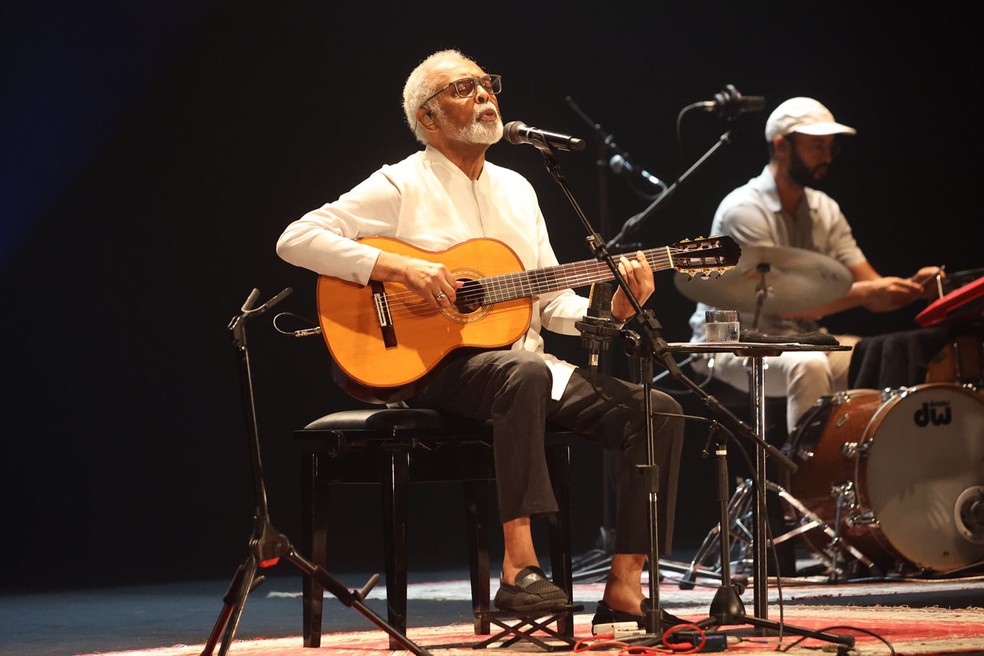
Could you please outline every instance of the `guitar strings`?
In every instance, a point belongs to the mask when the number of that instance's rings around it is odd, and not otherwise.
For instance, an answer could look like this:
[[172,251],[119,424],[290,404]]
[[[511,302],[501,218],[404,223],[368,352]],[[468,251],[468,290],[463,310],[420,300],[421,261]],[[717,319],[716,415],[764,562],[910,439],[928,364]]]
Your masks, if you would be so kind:
[[[594,282],[605,282],[614,279],[614,275],[603,262],[592,261],[564,264],[531,271],[518,271],[479,279],[471,286],[468,281],[458,292],[455,304],[474,307],[498,303],[519,298],[529,298],[546,291],[582,287]],[[390,318],[444,313],[444,309],[436,309],[412,291],[407,290],[386,295]],[[643,251],[645,258],[656,271],[671,268],[672,255],[687,252],[687,249],[675,249],[666,247]],[[558,285],[558,279],[563,279],[566,284]]]

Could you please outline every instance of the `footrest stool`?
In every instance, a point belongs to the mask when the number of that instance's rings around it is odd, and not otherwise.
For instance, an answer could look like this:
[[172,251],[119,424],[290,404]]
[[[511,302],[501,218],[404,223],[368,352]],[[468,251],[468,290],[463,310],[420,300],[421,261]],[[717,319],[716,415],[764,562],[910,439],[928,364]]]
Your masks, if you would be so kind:
[[[476,620],[483,623],[487,622],[502,629],[500,632],[479,643],[473,645],[473,649],[482,649],[501,641],[499,648],[506,648],[521,640],[530,642],[547,651],[570,651],[576,644],[573,634],[573,615],[584,610],[584,606],[569,604],[558,608],[526,612],[506,611],[479,611],[475,612]],[[535,635],[537,631],[549,634],[550,639]],[[549,625],[557,622],[558,630],[551,629]],[[555,644],[550,644],[547,640],[552,640]],[[504,640],[505,636],[513,636]]]

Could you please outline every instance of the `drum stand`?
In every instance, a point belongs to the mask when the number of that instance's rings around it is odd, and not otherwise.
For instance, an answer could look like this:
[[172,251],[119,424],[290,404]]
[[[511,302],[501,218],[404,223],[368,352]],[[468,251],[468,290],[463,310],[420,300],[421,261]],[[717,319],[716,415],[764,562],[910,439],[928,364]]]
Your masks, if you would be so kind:
[[[775,493],[797,513],[799,525],[774,539],[771,544],[777,545],[817,528],[821,529],[830,539],[828,546],[816,554],[823,561],[829,572],[828,582],[833,583],[839,582],[841,574],[850,567],[845,557],[849,555],[872,570],[877,569],[872,561],[840,537],[840,510],[844,503],[842,493],[838,498],[836,528],[833,528],[805,506],[784,488],[770,481],[766,481],[766,488]],[[752,546],[753,536],[751,527],[753,491],[751,478],[739,482],[727,506],[728,530],[732,545],[729,549],[731,566],[743,566],[750,561],[749,551]],[[715,555],[714,551],[718,548],[722,530],[720,522],[712,528],[703,541],[689,567],[684,572],[679,584],[680,589],[686,590],[693,589],[697,578],[703,576],[720,579],[720,563],[716,571],[709,569],[706,564]]]
[[249,546],[249,555],[238,569],[223,599],[224,605],[202,652],[202,656],[210,656],[221,637],[220,656],[226,654],[235,635],[248,595],[263,582],[264,578],[257,569],[275,566],[282,557],[299,568],[305,575],[314,579],[347,606],[353,607],[397,641],[416,656],[429,656],[429,652],[417,645],[380,617],[365,604],[365,598],[378,579],[375,573],[361,590],[350,591],[322,567],[316,565],[298,554],[287,538],[273,527],[269,518],[266,491],[262,471],[254,397],[245,328],[246,319],[264,312],[288,295],[293,289],[288,288],[258,308],[252,309],[260,290],[254,288],[242,307],[242,314],[233,317],[228,326],[235,346],[241,357],[242,392],[244,397],[256,505],[255,509],[253,534]]
[[[741,591],[737,585],[732,582],[730,557],[731,553],[729,530],[718,530],[718,537],[720,544],[721,584],[712,600],[708,617],[693,624],[702,629],[732,625],[748,624],[761,630],[763,635],[767,628],[780,635],[787,633],[823,640],[840,645],[837,653],[846,653],[843,648],[852,648],[855,643],[854,636],[839,635],[776,622],[758,617],[746,615],[740,596]],[[712,440],[717,444],[714,449],[717,465],[717,486],[720,515],[719,527],[729,526],[730,522],[729,512],[732,506],[740,506],[741,503],[732,504],[728,498],[727,433],[717,425],[712,425],[708,438],[708,445],[704,450],[708,451]]]

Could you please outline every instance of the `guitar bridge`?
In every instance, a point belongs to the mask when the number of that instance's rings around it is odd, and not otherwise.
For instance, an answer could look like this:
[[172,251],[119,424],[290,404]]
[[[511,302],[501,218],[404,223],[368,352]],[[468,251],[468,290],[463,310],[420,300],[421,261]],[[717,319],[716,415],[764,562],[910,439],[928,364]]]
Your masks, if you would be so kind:
[[391,348],[396,347],[397,343],[388,301],[387,299],[384,285],[378,281],[371,281],[370,286],[372,293],[372,298],[377,317],[377,321],[380,328],[384,343],[386,348]]

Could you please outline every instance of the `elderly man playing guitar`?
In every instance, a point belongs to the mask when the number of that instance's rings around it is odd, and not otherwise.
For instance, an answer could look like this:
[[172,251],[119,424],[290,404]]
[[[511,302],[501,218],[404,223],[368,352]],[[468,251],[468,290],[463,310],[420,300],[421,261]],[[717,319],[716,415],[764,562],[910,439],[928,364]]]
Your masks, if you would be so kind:
[[[649,549],[649,484],[638,468],[649,461],[642,386],[600,374],[593,376],[545,352],[541,328],[576,336],[575,323],[585,316],[589,300],[571,289],[605,277],[596,261],[583,268],[559,266],[533,186],[519,174],[486,161],[485,152],[504,134],[499,105],[501,76],[491,75],[454,49],[427,56],[409,75],[402,94],[406,121],[423,148],[395,164],[385,165],[335,201],[310,212],[288,225],[277,243],[277,253],[286,261],[319,274],[318,305],[326,340],[336,364],[352,384],[345,388],[362,399],[438,409],[493,423],[499,517],[504,535],[504,555],[495,603],[500,610],[525,611],[561,607],[572,602],[540,569],[531,534],[531,517],[558,511],[548,475],[544,449],[545,424],[549,420],[614,453],[618,464],[618,505],[614,555],[594,624],[633,621],[643,628],[650,608],[640,582]],[[662,549],[670,550],[683,427],[680,404],[665,394],[652,390],[655,462],[658,468],[658,527]],[[640,304],[654,292],[653,268],[661,266],[661,250],[618,259],[618,269]],[[620,289],[610,300],[615,321],[628,321],[635,309]],[[660,615],[664,627],[682,622],[666,613]]]

